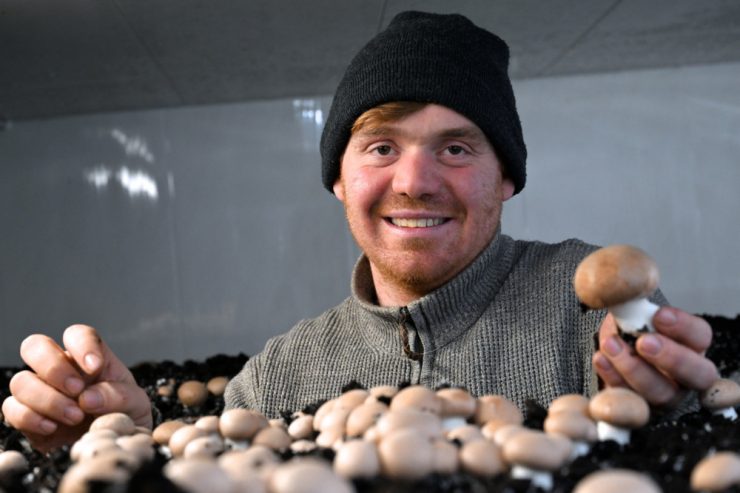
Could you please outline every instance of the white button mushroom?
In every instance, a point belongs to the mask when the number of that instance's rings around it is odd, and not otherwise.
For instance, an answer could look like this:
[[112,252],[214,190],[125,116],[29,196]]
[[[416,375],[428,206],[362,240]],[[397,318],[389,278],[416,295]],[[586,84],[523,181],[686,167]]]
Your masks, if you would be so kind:
[[712,384],[709,388],[702,392],[700,397],[702,406],[715,414],[721,415],[732,421],[737,420],[737,413],[734,407],[740,405],[740,385],[731,379],[720,378]]
[[711,456],[704,458],[696,465],[692,471],[690,480],[691,488],[695,490],[714,492],[724,491],[735,486],[740,486],[740,455],[733,452],[726,451],[724,452],[718,452]]
[[610,470],[602,470],[594,472],[583,478],[576,486],[573,493],[661,493],[661,489],[658,486],[651,478],[644,474],[635,471],[623,469],[612,469]]
[[630,439],[630,430],[644,426],[648,422],[650,414],[649,406],[643,397],[629,389],[618,387],[611,387],[601,391],[592,398],[589,405],[589,412],[593,419],[597,421],[597,429],[599,440],[613,440],[622,445],[628,444]]
[[563,466],[572,453],[572,447],[570,441],[562,437],[556,436],[550,436],[540,431],[528,430],[512,435],[503,445],[502,451],[505,461],[512,466],[511,473],[513,478],[530,480],[532,484],[546,490],[551,490],[553,482],[552,472]]
[[612,245],[595,251],[583,259],[575,271],[574,286],[578,298],[588,307],[596,309],[607,308],[614,316],[618,326],[623,332],[631,333],[654,330],[652,319],[659,307],[646,299],[658,288],[659,274],[656,264],[644,251],[629,245]]

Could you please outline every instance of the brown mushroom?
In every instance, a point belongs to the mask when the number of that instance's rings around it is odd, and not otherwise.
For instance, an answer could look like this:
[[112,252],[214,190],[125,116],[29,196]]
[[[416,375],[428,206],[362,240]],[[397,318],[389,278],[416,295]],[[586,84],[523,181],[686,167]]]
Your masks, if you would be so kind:
[[218,457],[217,463],[228,473],[230,477],[237,479],[244,479],[253,476],[258,476],[266,481],[269,477],[274,469],[280,464],[280,460],[273,450],[261,445],[254,445],[245,450],[236,450],[228,451]]
[[[434,450],[431,446],[431,438],[411,428],[405,428],[396,430],[383,437],[378,447],[378,451],[383,475],[393,479],[412,480],[419,479],[432,472],[434,465]],[[418,414],[427,414],[421,412]]]
[[269,481],[269,489],[271,493],[350,493],[353,489],[350,483],[333,472],[332,468],[324,461],[316,459],[304,458],[300,459],[294,459],[279,466],[275,469]]
[[388,406],[380,401],[370,400],[353,409],[347,418],[346,423],[346,434],[350,437],[358,437],[363,435],[367,429],[374,425],[382,414],[388,411]]
[[380,461],[375,444],[367,441],[354,439],[343,443],[338,449],[334,458],[333,464],[334,470],[339,476],[349,479],[360,478],[374,478],[380,473]]
[[486,440],[479,426],[467,424],[450,430],[446,431],[446,438],[449,440],[456,440],[462,444],[465,444],[469,442],[480,440]]
[[115,439],[115,443],[119,448],[136,456],[139,458],[140,462],[144,462],[152,460],[155,456],[154,443],[155,443],[151,435],[143,433],[137,433],[133,435],[119,437]]
[[267,418],[257,411],[241,408],[234,408],[223,412],[220,418],[219,425],[219,429],[226,442],[227,446],[238,448],[243,448],[247,446],[247,441],[251,439],[258,431],[269,426]]
[[196,427],[202,429],[208,433],[213,434],[218,434],[220,425],[220,417],[215,415],[211,415],[207,416],[203,416],[197,419],[194,424]]
[[434,414],[413,409],[405,409],[401,410],[390,410],[379,417],[375,427],[378,437],[383,438],[391,433],[400,429],[412,429],[424,436],[433,438],[442,436],[443,430],[440,418]]
[[179,428],[172,434],[168,443],[168,447],[171,453],[175,457],[181,457],[184,453],[186,446],[192,441],[198,438],[209,435],[208,433],[200,428],[198,428],[194,425],[186,425],[180,428]]
[[164,466],[163,471],[164,475],[171,481],[188,493],[232,493],[234,485],[228,475],[215,461],[198,458],[189,459],[182,458],[172,460]]
[[435,392],[428,388],[421,385],[413,385],[402,389],[392,398],[390,406],[390,410],[395,411],[407,409],[412,409],[423,412],[439,415],[442,407],[442,400]]
[[268,426],[258,431],[254,436],[252,442],[252,446],[257,445],[263,445],[275,451],[283,451],[289,448],[292,440],[285,429],[277,427],[272,427]]
[[500,420],[516,424],[523,424],[523,416],[520,409],[511,401],[505,397],[500,395],[486,395],[478,398],[478,403],[475,415],[475,422],[479,425],[483,426],[488,422],[494,419]]
[[716,381],[707,389],[701,393],[700,397],[702,406],[715,414],[721,415],[732,421],[737,420],[737,413],[734,407],[740,405],[740,385],[731,379],[721,378]]
[[341,394],[335,401],[334,409],[344,409],[351,410],[363,403],[368,397],[370,395],[368,391],[364,389],[352,389]]
[[4,451],[0,451],[0,484],[2,483],[2,479],[5,478],[19,475],[25,473],[29,467],[28,461],[22,453],[14,450],[8,450]]
[[169,421],[164,421],[154,429],[152,436],[155,442],[160,445],[166,446],[169,442],[172,435],[176,430],[186,425],[187,424],[183,422],[178,420],[173,420]]
[[443,418],[454,417],[459,417],[465,419],[472,417],[475,413],[478,404],[477,399],[466,390],[461,388],[450,387],[441,389],[436,392],[437,396],[441,399],[442,404],[440,414]]
[[648,422],[650,414],[649,406],[643,397],[631,390],[620,387],[611,387],[602,390],[591,399],[589,406],[589,412],[593,419],[597,421],[597,431],[599,440],[613,440],[622,445],[629,443],[630,435],[630,430],[644,426]]
[[553,413],[549,413],[543,424],[544,431],[549,434],[559,435],[569,439],[573,442],[573,452],[572,459],[588,453],[593,442],[597,441],[598,437],[596,423],[580,411],[571,409]]
[[735,486],[740,486],[740,455],[734,452],[726,451],[724,452],[718,452],[711,456],[704,458],[696,465],[692,471],[690,479],[691,489],[696,490],[715,492],[724,491]]
[[184,381],[178,388],[177,391],[178,398],[183,405],[187,407],[195,407],[203,405],[206,401],[209,394],[206,386],[203,382],[195,380]]
[[206,387],[208,391],[212,394],[216,396],[222,396],[229,381],[228,377],[224,376],[217,376],[207,380]]
[[224,451],[224,442],[221,436],[212,434],[208,434],[195,438],[186,444],[182,455],[186,459],[213,459]]
[[548,413],[555,413],[564,410],[580,412],[586,416],[590,417],[588,409],[590,401],[589,398],[581,394],[571,393],[573,394],[565,394],[558,397],[552,401],[548,407]]
[[139,465],[138,460],[133,456],[119,449],[111,451],[75,464],[66,471],[59,484],[58,493],[86,493],[90,491],[90,483],[95,482],[100,488],[101,484],[124,486]]
[[289,435],[296,440],[310,438],[313,434],[313,421],[314,417],[311,415],[300,415],[290,423],[287,430]]
[[136,433],[136,426],[133,420],[127,415],[123,413],[118,412],[114,413],[110,413],[99,416],[91,423],[89,430],[93,431],[95,430],[106,429],[114,431],[119,436],[130,435]]
[[655,263],[644,251],[629,245],[613,245],[596,250],[584,258],[575,271],[574,286],[578,298],[588,307],[596,309],[607,308],[614,316],[618,327],[623,331],[630,333],[654,330],[652,319],[659,307],[646,299],[657,289],[659,278],[658,270]]
[[502,454],[501,448],[491,441],[485,440],[479,440],[465,443],[459,451],[460,464],[461,468],[469,473],[479,476],[487,477],[496,475],[506,471],[507,467]]
[[529,479],[533,485],[549,491],[552,487],[552,471],[556,470],[563,466],[572,453],[570,440],[557,436],[551,436],[539,431],[528,430],[512,435],[503,445],[502,450],[505,461],[512,466],[511,474],[514,479]]
[[456,473],[460,466],[459,450],[457,446],[445,439],[432,439],[433,462],[432,471],[438,474],[445,474],[447,475]]
[[645,474],[630,470],[622,469],[611,469],[609,470],[602,470],[594,472],[583,478],[576,486],[573,493],[622,493],[626,492],[633,493],[661,493],[661,490],[655,482]]

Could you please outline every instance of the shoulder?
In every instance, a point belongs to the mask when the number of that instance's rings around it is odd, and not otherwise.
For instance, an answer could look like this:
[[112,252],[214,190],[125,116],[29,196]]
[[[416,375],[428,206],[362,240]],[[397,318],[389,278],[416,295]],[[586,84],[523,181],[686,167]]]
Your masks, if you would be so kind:
[[523,264],[529,267],[540,265],[541,266],[550,266],[557,265],[575,268],[580,261],[586,256],[600,247],[578,239],[572,238],[556,243],[549,243],[540,241],[514,240],[515,248],[520,251],[519,260],[519,264]]

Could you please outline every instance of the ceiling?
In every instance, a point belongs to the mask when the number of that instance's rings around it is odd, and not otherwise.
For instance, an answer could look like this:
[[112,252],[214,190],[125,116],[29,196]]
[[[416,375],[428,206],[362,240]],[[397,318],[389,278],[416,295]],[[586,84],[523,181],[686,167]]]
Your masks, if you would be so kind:
[[407,9],[463,13],[480,25],[495,32],[508,41],[512,51],[511,74],[517,79],[571,74],[740,61],[740,3],[736,0],[442,0],[431,1],[381,0],[0,0],[0,130],[8,122],[73,114],[236,102],[258,99],[330,95],[353,54],[397,13]]

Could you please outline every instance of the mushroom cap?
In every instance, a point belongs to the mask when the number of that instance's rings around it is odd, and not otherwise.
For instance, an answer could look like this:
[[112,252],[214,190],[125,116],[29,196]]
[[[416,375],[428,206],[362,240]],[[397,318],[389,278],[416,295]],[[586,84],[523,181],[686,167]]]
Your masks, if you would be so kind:
[[224,451],[224,442],[222,437],[214,434],[210,434],[198,437],[187,443],[183,452],[183,458],[188,459],[202,458],[205,459],[213,459],[219,454]]
[[380,386],[371,387],[369,390],[369,395],[368,399],[372,399],[377,400],[383,398],[391,399],[398,393],[399,389],[397,386],[387,385],[378,385]]
[[486,439],[491,440],[499,446],[502,446],[511,437],[518,433],[529,430],[522,425],[493,420],[486,423],[482,429],[482,433]]
[[165,476],[178,486],[189,493],[232,493],[234,484],[228,475],[215,461],[198,458],[186,459],[181,458],[172,460],[164,466],[163,471]]
[[178,388],[177,391],[178,398],[183,405],[189,407],[196,407],[204,404],[208,397],[209,393],[205,383],[195,380],[184,381]]
[[370,395],[368,391],[364,389],[352,389],[341,394],[335,401],[334,409],[344,409],[351,410],[363,403],[367,398]]
[[245,449],[228,451],[218,457],[217,462],[231,477],[242,477],[246,475],[261,475],[272,470],[280,464],[280,460],[273,450],[261,445],[256,445]]
[[92,430],[108,429],[114,431],[117,435],[121,436],[134,434],[136,431],[136,426],[133,420],[128,415],[118,412],[110,413],[99,416],[92,422],[89,428],[92,432]]
[[88,435],[86,438],[76,441],[72,446],[70,450],[70,458],[75,462],[85,461],[112,450],[119,450],[121,447],[116,443],[116,439],[105,436]]
[[29,465],[28,461],[22,453],[14,450],[8,450],[0,452],[0,478],[3,474],[21,472],[28,470]]
[[207,416],[203,416],[197,419],[194,424],[197,427],[209,433],[219,434],[220,417],[215,415],[209,415]]
[[432,445],[433,453],[433,472],[440,474],[453,474],[457,472],[460,465],[460,461],[458,447],[451,442],[444,439],[433,439]]
[[731,379],[721,378],[713,383],[709,388],[702,392],[700,397],[702,406],[710,410],[713,410],[736,406],[740,404],[740,385]]
[[314,417],[311,415],[302,415],[293,420],[288,427],[288,434],[294,439],[305,439],[311,437],[313,433],[313,421]]
[[587,416],[590,416],[588,410],[590,399],[582,394],[571,393],[573,394],[565,394],[558,397],[552,401],[548,407],[548,413],[555,413],[564,410],[571,410],[580,412]]
[[160,445],[167,445],[173,433],[178,429],[187,425],[183,421],[175,420],[169,421],[164,421],[154,429],[152,436],[155,442]]
[[596,423],[581,412],[576,410],[563,410],[558,412],[548,414],[544,422],[544,431],[549,434],[555,434],[563,436],[575,441],[595,442],[598,438]]
[[378,454],[377,448],[374,443],[362,440],[350,440],[342,444],[337,451],[333,463],[334,471],[339,475],[347,479],[360,478],[374,478],[380,473],[380,460]]
[[472,441],[481,440],[486,440],[479,426],[467,424],[469,425],[460,426],[447,431],[446,436],[448,440],[458,440],[459,442],[464,444]]
[[464,418],[468,418],[474,415],[477,407],[477,399],[466,390],[461,388],[445,388],[437,391],[436,394],[441,399],[442,405],[440,414],[444,417],[459,416]]
[[234,408],[223,412],[219,421],[219,432],[226,438],[237,440],[247,440],[252,438],[256,432],[269,426],[269,422],[265,416],[258,412],[253,410],[241,408]]
[[460,465],[462,469],[472,474],[480,476],[492,476],[506,471],[507,467],[503,457],[501,448],[491,441],[485,440],[467,442],[463,445],[459,452]]
[[434,463],[434,450],[431,444],[431,439],[414,429],[407,428],[393,431],[381,440],[378,449],[383,475],[395,479],[413,480],[422,478],[433,471]]
[[692,490],[721,491],[731,488],[733,486],[740,485],[740,455],[734,452],[725,451],[716,453],[699,461],[692,471],[690,481]]
[[586,305],[595,309],[610,307],[621,304],[633,299],[647,297],[656,290],[659,280],[659,272],[653,259],[640,249],[629,245],[612,245],[597,250],[585,257],[577,267],[574,277],[574,286],[577,297]]
[[258,431],[254,436],[252,442],[252,446],[257,445],[263,445],[273,450],[280,451],[288,449],[292,440],[285,429],[277,427],[270,427],[268,426]]
[[269,482],[269,492],[274,493],[350,493],[353,489],[349,482],[335,474],[329,465],[324,461],[316,459],[303,458],[291,460],[277,467],[271,476]]
[[496,419],[516,424],[523,424],[523,415],[520,409],[511,401],[505,397],[500,395],[486,395],[478,398],[478,403],[475,415],[475,420],[477,424],[484,425],[489,421]]
[[626,492],[635,493],[661,493],[661,489],[658,486],[649,476],[635,471],[623,469],[599,470],[588,475],[577,484],[574,493],[622,493]]
[[591,399],[589,406],[589,412],[593,419],[599,421],[603,421],[617,427],[632,429],[642,427],[648,422],[650,414],[649,406],[643,397],[631,390],[620,387],[611,387],[602,390]]
[[391,399],[390,409],[394,411],[405,409],[412,409],[437,415],[439,415],[442,408],[442,401],[433,390],[421,385],[413,385],[402,389]]
[[374,425],[382,414],[388,411],[388,406],[380,401],[374,400],[368,400],[361,405],[353,409],[347,418],[346,423],[346,434],[350,437],[354,437],[363,435],[367,429]]
[[192,441],[198,438],[208,435],[207,432],[193,425],[186,425],[180,428],[179,428],[172,434],[168,443],[168,446],[173,456],[177,457],[182,456],[187,445]]
[[330,413],[336,403],[336,399],[332,399],[323,403],[315,412],[313,422],[314,430],[319,431],[320,429],[321,423],[326,415]]
[[151,435],[143,433],[137,433],[133,435],[118,437],[115,441],[116,445],[125,451],[133,454],[137,456],[141,462],[152,460],[155,456],[154,443],[155,443]]
[[441,437],[443,434],[443,428],[441,420],[437,415],[413,409],[404,409],[402,410],[390,410],[380,416],[375,426],[378,435],[381,439],[400,429],[410,429],[427,437]]
[[224,394],[227,385],[229,381],[228,377],[224,376],[217,376],[207,380],[206,387],[208,391],[212,394],[216,396],[220,396]]
[[534,469],[551,471],[560,468],[570,456],[572,448],[570,440],[557,436],[551,436],[539,431],[527,430],[515,434],[507,439],[503,444],[502,448],[503,456],[507,463],[521,465]]
[[91,481],[98,481],[104,483],[122,485],[128,480],[139,464],[135,457],[120,450],[114,450],[75,464],[66,471],[59,484],[58,493],[86,493],[89,489],[87,484]]

